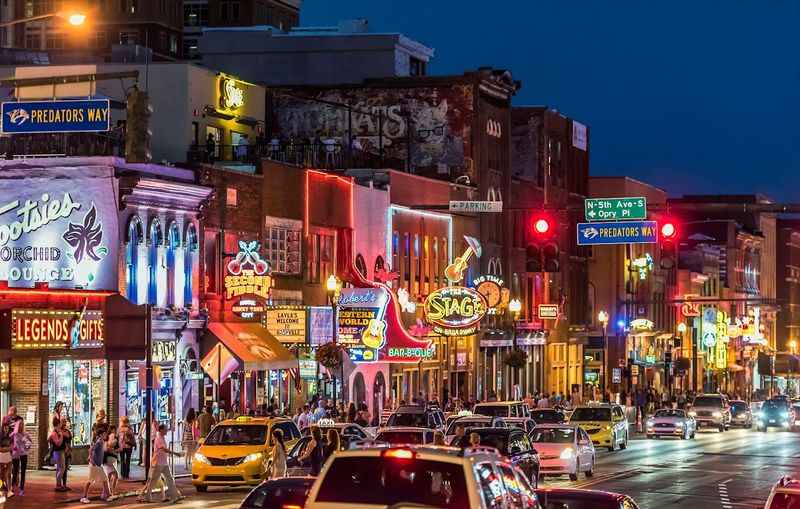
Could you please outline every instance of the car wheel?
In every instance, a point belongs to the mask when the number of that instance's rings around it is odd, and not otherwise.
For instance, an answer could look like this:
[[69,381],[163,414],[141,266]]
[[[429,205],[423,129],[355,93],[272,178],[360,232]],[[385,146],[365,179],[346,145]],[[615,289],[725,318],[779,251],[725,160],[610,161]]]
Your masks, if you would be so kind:
[[595,459],[596,458],[592,457],[592,461],[591,466],[585,473],[586,478],[590,478],[593,477],[593,470]]
[[628,443],[628,435],[626,431],[625,436],[623,441],[620,445],[620,449],[623,450],[627,449]]
[[767,427],[765,426],[761,428],[761,432],[762,432],[766,433],[767,429]]
[[203,493],[207,492],[208,488],[207,486],[201,485],[196,485],[195,487],[197,492],[202,493]]
[[694,439],[696,438],[696,430],[693,430],[691,434],[691,438]]
[[720,426],[719,424],[718,431],[720,432],[724,432],[725,430],[725,426],[721,424]]
[[578,480],[578,474],[580,471],[580,464],[581,463],[577,462],[576,463],[575,473],[568,474],[570,479],[573,482]]

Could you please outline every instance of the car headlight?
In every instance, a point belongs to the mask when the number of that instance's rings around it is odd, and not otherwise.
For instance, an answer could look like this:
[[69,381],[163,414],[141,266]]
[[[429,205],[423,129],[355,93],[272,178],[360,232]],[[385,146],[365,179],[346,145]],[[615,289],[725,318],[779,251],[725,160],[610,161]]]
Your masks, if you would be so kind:
[[255,453],[252,453],[247,455],[242,462],[243,463],[248,463],[252,462],[259,461],[263,458],[263,453],[259,452]]
[[789,415],[789,413],[790,412],[786,411],[781,414],[784,419],[788,419]]
[[560,455],[560,459],[562,459],[566,460],[571,459],[574,455],[574,450],[570,447],[565,449],[564,449]]
[[697,415],[696,411],[689,411],[688,414],[689,415],[693,417],[695,417]]
[[722,416],[721,412],[717,411],[714,411],[712,414],[713,417],[718,418],[722,417]]
[[676,428],[682,428],[684,427],[684,423],[682,422],[676,422],[675,425]]
[[654,420],[650,419],[649,418],[646,422],[647,427],[651,428],[652,427],[654,426]]
[[611,426],[610,425],[606,425],[605,428],[605,430],[611,430]]
[[757,414],[756,414],[759,419],[763,419],[764,417],[764,412],[762,411],[758,411]]
[[206,456],[201,453],[198,452],[194,454],[193,459],[198,462],[211,465],[210,464],[210,462]]

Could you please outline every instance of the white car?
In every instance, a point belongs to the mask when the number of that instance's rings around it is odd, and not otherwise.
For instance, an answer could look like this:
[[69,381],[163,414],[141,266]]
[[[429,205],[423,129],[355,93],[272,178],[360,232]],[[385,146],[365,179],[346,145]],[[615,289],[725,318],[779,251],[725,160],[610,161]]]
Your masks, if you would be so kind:
[[450,444],[455,435],[455,430],[459,425],[465,428],[505,427],[507,426],[503,418],[478,415],[472,415],[468,416],[460,417],[450,422],[445,434],[445,443]]
[[365,448],[336,452],[326,463],[312,487],[305,504],[305,509],[343,509],[347,508],[370,509],[402,508],[483,509],[534,509],[539,507],[533,485],[521,470],[492,448],[482,447],[462,449],[449,447],[415,446]]
[[473,414],[477,414],[489,416],[508,417],[530,417],[530,410],[522,401],[503,401],[501,402],[488,402],[476,404],[472,409]]
[[661,409],[656,411],[654,415],[646,420],[646,434],[647,438],[657,438],[663,436],[672,436],[684,439],[690,439],[695,437],[697,427],[695,419],[685,411],[680,409]]
[[380,443],[386,443],[394,445],[405,444],[412,444],[416,445],[433,444],[435,431],[429,428],[415,427],[387,427],[379,429],[375,437],[374,441]]
[[577,481],[579,473],[584,473],[586,477],[592,477],[595,464],[595,450],[591,440],[586,432],[580,426],[565,424],[547,424],[536,426],[529,436],[533,446],[539,454],[540,468],[540,479],[547,475],[568,475],[572,481]]

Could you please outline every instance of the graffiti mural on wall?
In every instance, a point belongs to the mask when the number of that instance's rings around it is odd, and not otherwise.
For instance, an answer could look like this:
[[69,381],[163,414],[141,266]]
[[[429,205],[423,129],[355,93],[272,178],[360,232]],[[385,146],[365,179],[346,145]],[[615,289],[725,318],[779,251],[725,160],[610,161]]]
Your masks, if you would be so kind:
[[[465,167],[465,157],[471,156],[470,129],[473,112],[473,90],[467,84],[433,88],[387,89],[372,88],[327,90],[309,94],[304,91],[302,95],[329,102],[353,105],[352,124],[355,149],[374,154],[380,153],[379,114],[382,122],[384,156],[388,159],[405,160],[410,151],[411,164],[418,169],[428,169],[441,173],[452,173]],[[346,108],[303,99],[293,92],[291,96],[277,92],[274,101],[274,135],[285,140],[291,139],[303,143],[338,144],[346,147],[348,128],[348,112]]]

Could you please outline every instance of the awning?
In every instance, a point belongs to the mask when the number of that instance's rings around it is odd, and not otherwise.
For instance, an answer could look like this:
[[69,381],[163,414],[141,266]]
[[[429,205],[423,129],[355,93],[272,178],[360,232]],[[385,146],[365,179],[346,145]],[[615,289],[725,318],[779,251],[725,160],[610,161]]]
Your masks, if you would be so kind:
[[257,323],[213,322],[208,325],[208,331],[220,341],[243,365],[245,370],[276,370],[298,368],[297,358],[290,352],[273,336],[264,327]]

